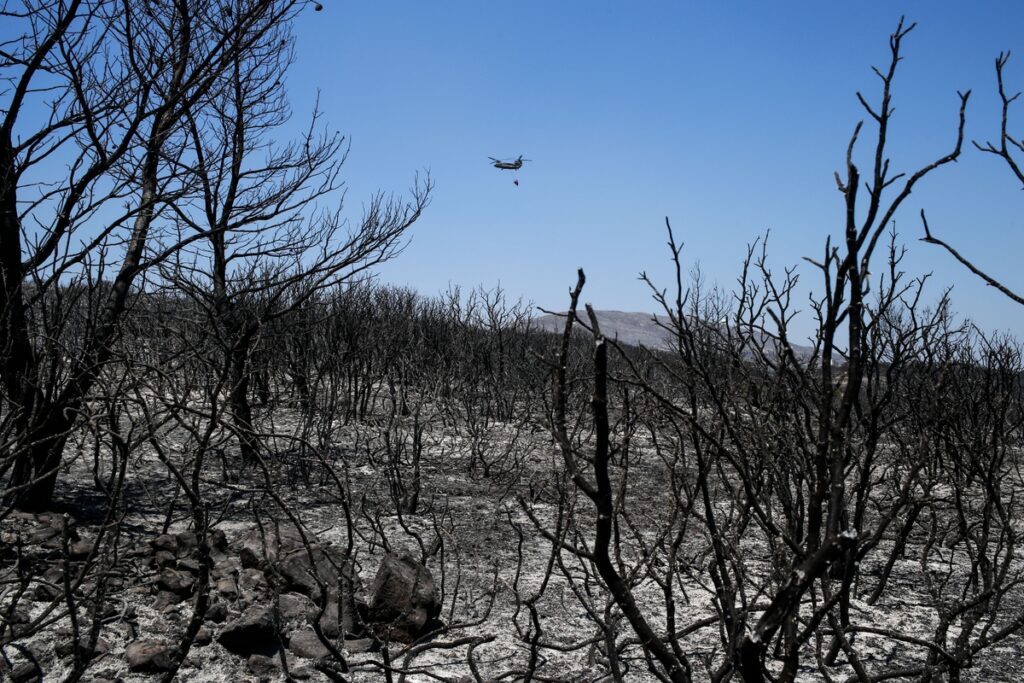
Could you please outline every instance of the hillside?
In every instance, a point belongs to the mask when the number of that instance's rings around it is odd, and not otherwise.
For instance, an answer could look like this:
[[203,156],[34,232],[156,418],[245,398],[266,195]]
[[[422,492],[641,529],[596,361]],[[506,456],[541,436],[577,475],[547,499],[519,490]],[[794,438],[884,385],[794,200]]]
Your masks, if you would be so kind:
[[[668,316],[636,312],[627,312],[612,310],[600,310],[596,312],[603,332],[606,336],[628,345],[664,350],[671,348],[673,335],[670,329],[670,324]],[[545,314],[535,318],[536,324],[542,329],[554,332],[561,332],[564,328],[564,318],[557,314]],[[810,357],[813,350],[809,345],[794,344],[793,348],[798,358],[804,360]]]

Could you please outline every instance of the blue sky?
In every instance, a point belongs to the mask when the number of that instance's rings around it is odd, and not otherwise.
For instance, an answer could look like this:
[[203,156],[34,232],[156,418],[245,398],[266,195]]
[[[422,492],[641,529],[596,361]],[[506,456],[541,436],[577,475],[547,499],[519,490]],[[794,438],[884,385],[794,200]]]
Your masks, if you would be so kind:
[[[894,169],[911,170],[948,152],[954,140],[959,89],[972,89],[967,139],[986,140],[999,130],[993,59],[1002,49],[1016,52],[1006,71],[1010,84],[1024,90],[1024,2],[656,2],[546,1],[326,2],[323,12],[305,12],[296,27],[297,61],[287,81],[299,122],[317,94],[328,125],[350,136],[352,147],[345,173],[351,217],[374,190],[405,191],[416,171],[428,169],[437,185],[432,205],[413,231],[413,242],[401,257],[381,270],[381,279],[432,294],[452,286],[496,285],[545,307],[563,309],[577,266],[588,271],[587,299],[598,308],[649,311],[655,307],[636,273],[642,270],[670,285],[663,217],[671,218],[689,264],[699,262],[707,279],[728,286],[736,279],[746,243],[771,230],[770,261],[779,270],[821,253],[826,235],[840,232],[844,209],[831,174],[841,167],[850,131],[864,115],[854,96],[859,89],[871,100],[880,89],[869,67],[888,63],[887,39],[902,13],[919,25],[905,42],[905,60],[896,79],[891,153]],[[956,308],[986,328],[1024,333],[1024,312],[975,280],[940,250],[920,243],[919,208],[926,207],[932,227],[1009,284],[1024,289],[1019,257],[1024,249],[1024,196],[1000,161],[970,147],[958,163],[927,178],[897,217],[897,227],[910,250],[904,269],[913,274],[933,273],[932,296],[953,285]],[[517,188],[511,174],[490,169],[487,158],[521,155],[533,160],[520,173]],[[812,267],[799,267],[805,293],[819,286]],[[1024,102],[1015,121],[1024,134]]]

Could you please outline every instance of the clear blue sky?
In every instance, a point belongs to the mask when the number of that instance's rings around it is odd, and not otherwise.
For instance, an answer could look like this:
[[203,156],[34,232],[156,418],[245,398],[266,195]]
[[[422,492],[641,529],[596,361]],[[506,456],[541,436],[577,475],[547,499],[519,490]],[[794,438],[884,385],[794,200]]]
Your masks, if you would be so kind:
[[[708,279],[730,286],[737,274],[746,243],[771,229],[771,262],[780,269],[821,253],[826,234],[840,231],[844,211],[832,175],[841,166],[851,128],[864,115],[853,94],[860,89],[872,100],[879,85],[869,66],[887,64],[887,39],[902,13],[919,25],[905,42],[905,60],[896,80],[891,152],[895,169],[911,170],[947,152],[954,141],[958,89],[972,89],[967,139],[990,139],[999,130],[993,59],[1002,49],[1016,52],[1006,71],[1010,84],[1024,90],[1024,2],[626,2],[527,0],[502,3],[476,0],[346,2],[325,0],[322,13],[306,12],[296,27],[298,59],[288,83],[299,121],[318,88],[326,121],[353,141],[346,172],[350,216],[375,189],[404,191],[417,170],[429,169],[437,189],[406,253],[380,271],[382,279],[433,294],[453,284],[495,286],[549,308],[563,309],[578,265],[588,272],[587,300],[599,308],[650,312],[654,306],[636,274],[643,269],[670,285],[663,221],[670,216],[690,263],[699,261]],[[957,308],[985,327],[1024,333],[1024,311],[979,283],[938,249],[919,243],[918,209],[927,208],[933,228],[1010,284],[1024,290],[1024,195],[999,160],[970,147],[960,162],[928,178],[898,216],[898,227],[911,251],[904,268],[912,274],[934,273],[933,295],[952,285]],[[514,187],[511,174],[490,169],[487,158],[521,155],[530,159]],[[819,287],[811,266],[800,266],[806,287]],[[1024,134],[1024,102],[1020,103],[1016,129]]]

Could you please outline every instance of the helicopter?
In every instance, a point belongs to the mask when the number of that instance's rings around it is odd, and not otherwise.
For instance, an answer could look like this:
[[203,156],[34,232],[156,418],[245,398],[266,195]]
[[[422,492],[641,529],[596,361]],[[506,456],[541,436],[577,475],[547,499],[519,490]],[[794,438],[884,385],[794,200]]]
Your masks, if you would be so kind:
[[[521,155],[514,160],[510,161],[500,160],[492,157],[488,157],[491,161],[494,167],[500,170],[506,170],[517,171],[522,168],[524,162],[531,161],[525,158]],[[514,177],[513,184],[518,187],[519,183],[518,177]]]
[[528,159],[524,159],[521,154],[519,157],[512,161],[504,161],[492,157],[488,157],[492,162],[494,167],[501,170],[518,170],[522,167],[524,162],[531,161]]

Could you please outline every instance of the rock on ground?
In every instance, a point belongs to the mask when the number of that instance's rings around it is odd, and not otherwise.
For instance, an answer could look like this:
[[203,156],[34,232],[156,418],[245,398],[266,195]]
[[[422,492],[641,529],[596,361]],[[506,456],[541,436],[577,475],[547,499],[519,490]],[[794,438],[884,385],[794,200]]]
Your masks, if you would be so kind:
[[151,673],[173,670],[173,660],[174,646],[162,641],[143,639],[129,644],[126,650],[126,657],[130,671],[142,673]]
[[441,610],[432,575],[427,568],[411,557],[388,553],[383,560],[372,585],[372,598],[369,606],[368,617],[378,636],[407,643],[412,642],[431,630]]
[[321,641],[313,630],[303,630],[292,633],[289,638],[288,649],[296,656],[308,659],[319,659],[328,656],[330,653],[328,649]]
[[245,611],[239,618],[227,624],[218,638],[218,642],[229,651],[241,655],[261,654],[265,655],[272,654],[278,650],[279,642],[273,616],[270,609],[266,607],[252,606]]

